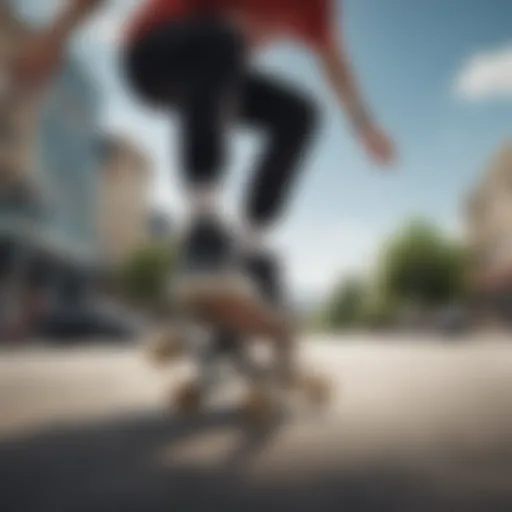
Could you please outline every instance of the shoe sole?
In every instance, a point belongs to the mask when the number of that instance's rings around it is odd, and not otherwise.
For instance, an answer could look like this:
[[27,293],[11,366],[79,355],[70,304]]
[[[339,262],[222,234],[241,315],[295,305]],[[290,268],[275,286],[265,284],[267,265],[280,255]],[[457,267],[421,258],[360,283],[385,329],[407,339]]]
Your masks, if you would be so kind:
[[183,279],[175,283],[173,294],[177,304],[193,314],[199,316],[220,327],[230,329],[247,334],[269,336],[273,338],[286,335],[289,331],[289,326],[284,318],[265,303],[255,289],[244,278],[212,276],[202,276]]

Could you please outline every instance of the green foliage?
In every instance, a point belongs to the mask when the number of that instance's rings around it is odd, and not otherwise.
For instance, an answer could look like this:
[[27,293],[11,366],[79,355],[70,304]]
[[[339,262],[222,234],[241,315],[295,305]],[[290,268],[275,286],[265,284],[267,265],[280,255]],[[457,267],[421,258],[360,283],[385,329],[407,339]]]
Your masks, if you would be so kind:
[[166,287],[173,267],[174,259],[174,254],[172,249],[169,245],[153,244],[144,247],[138,250],[128,258],[126,262],[121,266],[119,273],[119,282],[121,290],[124,296],[134,302],[148,306],[156,306],[162,304],[166,298]]
[[362,324],[366,327],[378,329],[389,327],[396,323],[399,309],[397,304],[393,301],[379,296],[378,300],[368,302],[365,307],[362,319]]
[[326,327],[333,329],[344,327],[355,327],[363,321],[365,302],[365,287],[363,282],[359,279],[354,277],[345,281],[335,292],[327,307],[323,322]]
[[322,326],[331,329],[361,326],[375,328],[385,328],[396,323],[399,318],[411,310],[424,311],[452,303],[464,298],[466,291],[466,281],[469,259],[465,248],[428,222],[415,220],[393,237],[383,251],[374,278],[367,285],[355,277],[345,281],[336,289],[321,318]]
[[464,294],[467,263],[464,249],[450,238],[433,226],[423,221],[414,221],[393,239],[384,253],[381,264],[381,288],[384,296],[393,301],[411,301],[424,306],[439,306],[460,298]]

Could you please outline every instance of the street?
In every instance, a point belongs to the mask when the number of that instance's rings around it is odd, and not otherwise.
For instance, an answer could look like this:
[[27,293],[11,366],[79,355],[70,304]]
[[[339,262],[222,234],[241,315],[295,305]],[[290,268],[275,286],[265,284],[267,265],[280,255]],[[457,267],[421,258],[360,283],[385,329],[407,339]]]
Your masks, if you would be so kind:
[[237,414],[235,404],[227,400],[192,417],[178,417],[169,406],[169,390],[179,381],[182,369],[161,373],[150,367],[139,349],[102,346],[62,349],[33,349],[0,353],[0,511],[49,512],[240,510],[342,510],[346,512],[428,511],[495,512],[512,510],[512,344],[504,339],[477,338],[452,341],[349,335],[337,338],[311,339],[303,344],[303,360],[333,380],[333,401],[324,411],[316,411],[298,403],[285,418],[263,430],[249,429]]

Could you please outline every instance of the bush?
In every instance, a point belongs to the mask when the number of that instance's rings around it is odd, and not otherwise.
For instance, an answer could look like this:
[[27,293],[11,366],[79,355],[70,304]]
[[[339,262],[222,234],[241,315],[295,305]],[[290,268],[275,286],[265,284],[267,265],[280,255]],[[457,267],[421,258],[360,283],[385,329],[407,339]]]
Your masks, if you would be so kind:
[[164,307],[167,299],[167,285],[171,276],[174,260],[174,252],[170,246],[161,244],[153,244],[145,247],[138,250],[128,258],[119,270],[118,279],[121,292],[127,299],[137,304],[152,308]]
[[355,327],[361,324],[364,319],[365,297],[365,287],[363,282],[359,279],[353,277],[343,282],[335,292],[332,297],[327,306],[322,323],[326,328],[333,329]]
[[399,311],[397,304],[390,300],[385,300],[381,298],[373,303],[369,303],[363,315],[362,324],[366,327],[374,329],[383,329],[391,327],[397,323]]
[[380,281],[382,295],[389,300],[401,302],[406,301],[414,302],[425,307],[434,307],[446,304],[461,298],[465,292],[467,260],[464,248],[430,224],[423,221],[415,221],[393,239],[382,257]]
[[332,329],[360,327],[385,328],[404,321],[404,316],[408,317],[412,314],[423,317],[425,313],[446,305],[455,303],[465,297],[467,290],[468,255],[464,247],[429,223],[421,220],[417,220],[412,222],[392,238],[382,253],[376,274],[368,288],[359,278],[352,278],[344,281],[335,291],[321,317],[321,327]]

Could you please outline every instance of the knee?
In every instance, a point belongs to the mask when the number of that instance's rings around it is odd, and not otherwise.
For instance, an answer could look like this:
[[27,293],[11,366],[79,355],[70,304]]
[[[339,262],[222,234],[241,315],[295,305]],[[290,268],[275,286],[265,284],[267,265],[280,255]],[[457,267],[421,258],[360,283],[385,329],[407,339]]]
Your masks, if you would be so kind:
[[313,101],[306,97],[298,96],[291,98],[288,106],[281,120],[283,126],[282,135],[303,141],[311,137],[316,130],[319,122],[319,110]]

